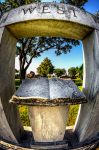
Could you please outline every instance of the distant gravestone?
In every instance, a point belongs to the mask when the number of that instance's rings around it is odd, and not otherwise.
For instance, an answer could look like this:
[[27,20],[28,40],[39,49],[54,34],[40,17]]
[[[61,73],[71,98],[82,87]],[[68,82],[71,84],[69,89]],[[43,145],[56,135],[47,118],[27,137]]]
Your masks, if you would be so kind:
[[20,138],[23,133],[23,128],[20,121],[19,115],[17,109],[15,105],[9,104],[9,101],[15,90],[14,81],[14,73],[15,69],[14,68],[15,50],[16,42],[18,38],[26,37],[39,36],[53,36],[70,38],[75,39],[82,40],[83,44],[84,52],[83,56],[84,60],[84,69],[83,90],[88,100],[88,104],[81,104],[77,120],[75,126],[74,130],[77,134],[80,141],[84,141],[92,138],[98,135],[99,129],[99,71],[99,19],[88,13],[73,6],[65,4],[49,3],[36,3],[28,5],[24,6],[14,9],[7,13],[1,18],[0,23],[0,136],[5,139],[9,141],[18,142]]

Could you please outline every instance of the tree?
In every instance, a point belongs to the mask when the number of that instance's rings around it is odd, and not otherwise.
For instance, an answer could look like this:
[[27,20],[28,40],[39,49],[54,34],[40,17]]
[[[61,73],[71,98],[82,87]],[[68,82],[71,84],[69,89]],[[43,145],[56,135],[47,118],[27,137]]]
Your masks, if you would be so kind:
[[73,78],[78,77],[82,79],[83,79],[83,64],[79,67],[72,67],[68,69],[68,71],[69,75]]
[[43,77],[47,77],[48,74],[52,74],[54,70],[54,66],[52,64],[51,60],[46,57],[37,69],[38,74]]
[[[20,78],[21,80],[25,78],[26,74],[26,72],[33,59],[33,58],[38,57],[45,51],[50,49],[53,48],[55,49],[55,52],[57,55],[61,55],[59,54],[70,52],[70,51],[72,48],[72,46],[76,46],[79,45],[79,41],[78,40],[74,40],[58,37],[33,37],[31,38],[23,38],[18,40],[17,49],[17,55],[19,55],[20,69]],[[0,3],[0,16],[2,16],[4,12],[11,10],[13,8],[15,8],[21,6],[25,4],[28,4],[34,2],[38,2],[41,0],[6,0],[5,3]],[[83,0],[83,4],[82,1],[77,1],[81,3],[80,4],[78,7],[82,7],[80,6],[83,5],[86,0],[85,1]],[[75,5],[74,1],[70,0],[68,0],[68,3],[73,4]],[[65,0],[64,0],[64,4],[65,2]]]
[[23,38],[18,41],[19,44],[17,44],[17,55],[19,55],[20,67],[20,75],[21,79],[24,79],[25,77],[26,72],[34,57],[35,58],[41,56],[41,55],[43,52],[48,50],[52,48],[56,50],[55,51],[56,55],[59,55],[63,53],[65,54],[71,50],[73,45],[74,46],[79,45],[79,41],[75,40],[68,39],[59,37],[34,37],[30,38]]
[[67,3],[75,6],[80,8],[84,8],[82,7],[84,6],[87,1],[88,3],[88,0],[61,0],[62,3]]
[[76,68],[74,67],[72,67],[68,69],[68,71],[69,75],[73,78],[75,78],[76,73],[77,75]]
[[64,69],[63,69],[58,68],[54,69],[54,73],[58,76],[56,77],[59,77],[65,74],[66,72],[66,70]]
[[83,78],[83,64],[79,67],[78,74],[79,72],[79,76],[82,80]]
[[5,2],[0,2],[0,19],[4,13],[12,9],[23,5],[32,3],[33,2],[37,2],[38,1],[39,3],[39,0],[5,0]]
[[0,18],[1,18],[5,11],[5,7],[3,2],[2,4],[0,1]]

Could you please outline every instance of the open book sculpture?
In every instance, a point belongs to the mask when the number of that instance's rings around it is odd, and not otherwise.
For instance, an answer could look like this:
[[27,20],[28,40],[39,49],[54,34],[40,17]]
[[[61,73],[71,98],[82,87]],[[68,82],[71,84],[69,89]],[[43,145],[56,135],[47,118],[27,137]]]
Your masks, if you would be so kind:
[[78,88],[72,80],[70,79],[65,80],[57,78],[48,79],[46,78],[35,78],[33,79],[27,79],[23,80],[22,84],[21,85],[17,91],[15,93],[12,98],[11,102],[19,104],[34,105],[43,105],[41,106],[49,105],[51,106],[56,105],[60,105],[75,104],[84,103],[86,102],[86,98],[84,94]]
[[52,142],[61,141],[63,140],[66,128],[66,125],[68,117],[69,108],[70,104],[77,104],[84,103],[86,102],[86,98],[84,94],[80,91],[72,80],[65,80],[57,78],[48,79],[46,78],[36,78],[32,79],[25,79],[22,83],[18,90],[15,93],[12,98],[11,102],[18,104],[28,105],[29,107],[29,115],[30,121],[32,128],[33,135],[36,142]]

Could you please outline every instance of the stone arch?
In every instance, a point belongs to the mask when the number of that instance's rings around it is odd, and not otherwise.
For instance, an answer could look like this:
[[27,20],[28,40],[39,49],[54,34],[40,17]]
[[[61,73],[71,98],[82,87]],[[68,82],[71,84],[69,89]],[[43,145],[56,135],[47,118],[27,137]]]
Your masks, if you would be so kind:
[[9,141],[18,142],[23,132],[23,129],[21,124],[16,106],[9,104],[9,100],[14,92],[14,65],[15,51],[16,39],[23,37],[40,36],[58,36],[82,40],[84,49],[84,77],[83,84],[84,92],[86,95],[89,103],[81,105],[78,117],[74,130],[77,134],[79,138],[79,141],[83,141],[92,137],[97,136],[99,129],[99,121],[98,117],[99,109],[99,69],[99,44],[98,46],[99,40],[99,20],[90,14],[75,7],[70,5],[61,4],[53,3],[35,3],[28,5],[24,6],[14,9],[7,13],[1,18],[0,23],[0,112],[1,110],[0,117],[0,136],[5,139]]

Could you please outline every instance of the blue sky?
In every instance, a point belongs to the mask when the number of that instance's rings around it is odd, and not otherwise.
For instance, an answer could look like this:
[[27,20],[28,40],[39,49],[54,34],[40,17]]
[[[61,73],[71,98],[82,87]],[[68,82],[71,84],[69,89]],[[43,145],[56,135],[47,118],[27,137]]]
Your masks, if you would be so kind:
[[[56,56],[53,49],[46,52],[42,54],[42,56],[33,60],[32,65],[31,63],[29,70],[28,68],[28,73],[31,69],[32,70],[36,71],[36,69],[46,56],[47,58],[48,56],[49,60],[50,58],[53,64],[56,68],[63,68],[67,69],[71,67],[74,67],[79,66],[83,63],[82,48],[82,44],[79,45],[81,46],[73,47],[73,48],[70,53],[66,54],[62,54],[61,56]],[[99,0],[89,0],[85,5],[84,7],[88,12],[93,13],[94,13],[99,10]],[[17,57],[16,60],[16,65],[15,65],[17,69],[19,68],[18,59]],[[53,2],[53,0],[43,0],[43,2]],[[55,0],[58,2],[59,2],[59,0]],[[5,0],[0,0],[0,1],[4,1]]]
[[6,0],[0,0],[0,2],[4,2]]

